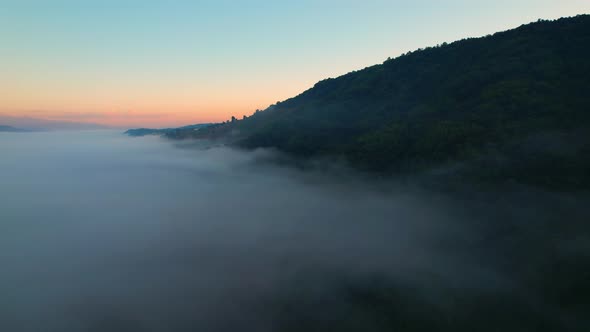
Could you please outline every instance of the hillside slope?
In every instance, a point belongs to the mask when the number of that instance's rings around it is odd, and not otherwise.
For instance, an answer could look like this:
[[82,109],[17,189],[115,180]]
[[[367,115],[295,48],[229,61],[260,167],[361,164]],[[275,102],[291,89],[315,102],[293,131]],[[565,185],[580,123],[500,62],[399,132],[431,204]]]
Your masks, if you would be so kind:
[[344,158],[359,168],[381,172],[413,172],[460,161],[482,163],[472,175],[490,179],[505,178],[530,183],[561,187],[590,187],[589,169],[590,133],[590,15],[583,15],[554,21],[540,21],[486,37],[461,41],[416,51],[371,67],[317,83],[314,87],[291,99],[281,102],[242,120],[216,125],[199,132],[182,134],[177,137],[214,138],[224,137],[236,145],[247,148],[272,147],[299,156],[332,156]]

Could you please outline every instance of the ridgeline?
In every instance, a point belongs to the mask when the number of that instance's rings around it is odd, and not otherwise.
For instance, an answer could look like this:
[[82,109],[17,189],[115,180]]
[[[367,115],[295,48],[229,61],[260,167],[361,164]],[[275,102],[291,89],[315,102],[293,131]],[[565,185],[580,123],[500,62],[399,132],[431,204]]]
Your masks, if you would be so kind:
[[554,21],[539,21],[511,30],[480,38],[472,38],[418,50],[364,69],[321,81],[312,88],[293,98],[280,102],[241,120],[237,119],[198,130],[177,130],[169,137],[216,139],[244,148],[271,147],[299,157],[331,157],[343,159],[359,169],[388,174],[400,174],[421,172],[450,165],[461,165],[457,172],[463,176],[488,181],[512,181],[569,190],[590,188],[590,74],[590,15],[583,15]]

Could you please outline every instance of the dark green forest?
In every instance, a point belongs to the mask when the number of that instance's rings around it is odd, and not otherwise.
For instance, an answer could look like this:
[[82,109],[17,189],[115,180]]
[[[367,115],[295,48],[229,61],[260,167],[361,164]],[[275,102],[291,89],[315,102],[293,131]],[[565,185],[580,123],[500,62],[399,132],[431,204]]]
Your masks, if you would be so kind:
[[401,174],[421,172],[451,165],[460,165],[453,174],[491,182],[512,181],[566,190],[590,188],[590,38],[590,15],[582,15],[577,17],[531,23],[512,30],[478,38],[471,38],[417,50],[377,65],[319,82],[312,88],[293,98],[280,102],[254,114],[211,126],[200,131],[186,130],[170,131],[164,135],[173,138],[196,138],[221,139],[226,143],[244,148],[270,147],[302,158],[327,157],[345,160],[358,169],[387,174]]

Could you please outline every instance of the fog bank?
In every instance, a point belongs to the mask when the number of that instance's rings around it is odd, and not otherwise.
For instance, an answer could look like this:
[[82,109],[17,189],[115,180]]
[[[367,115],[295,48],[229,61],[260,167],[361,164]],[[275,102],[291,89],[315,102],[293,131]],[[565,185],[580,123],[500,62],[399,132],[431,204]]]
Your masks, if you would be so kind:
[[421,326],[452,330],[473,328],[473,317],[488,317],[482,328],[518,323],[524,328],[581,329],[590,326],[583,314],[586,301],[565,307],[560,300],[570,291],[551,286],[560,283],[573,289],[582,286],[590,252],[587,219],[590,214],[588,194],[551,193],[529,188],[509,188],[500,193],[471,192],[453,196],[387,181],[371,180],[351,172],[304,171],[267,162],[276,156],[272,151],[241,152],[224,147],[206,148],[195,143],[185,147],[156,137],[130,138],[113,131],[0,134],[0,331],[271,331],[340,329],[359,330],[387,330],[396,325],[417,331]]

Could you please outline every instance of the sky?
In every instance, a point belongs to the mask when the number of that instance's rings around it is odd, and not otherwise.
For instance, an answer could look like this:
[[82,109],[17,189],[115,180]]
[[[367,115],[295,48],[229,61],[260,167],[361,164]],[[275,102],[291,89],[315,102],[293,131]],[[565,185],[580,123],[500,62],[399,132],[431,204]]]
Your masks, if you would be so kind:
[[147,126],[162,127],[228,120],[232,115],[240,117],[296,95],[313,86],[317,81],[366,67],[415,49],[469,37],[476,37],[516,27],[540,19],[552,19],[590,12],[590,0],[411,0],[357,0],[244,1],[84,0],[0,0],[0,115],[31,117],[63,121],[90,122],[119,127]]

